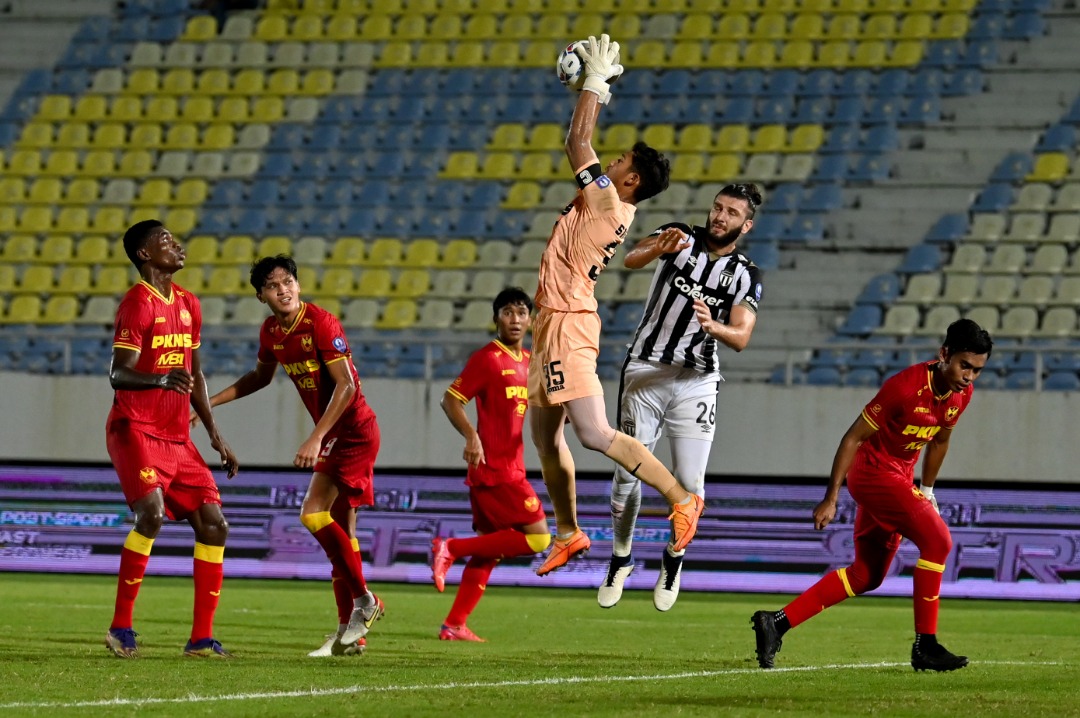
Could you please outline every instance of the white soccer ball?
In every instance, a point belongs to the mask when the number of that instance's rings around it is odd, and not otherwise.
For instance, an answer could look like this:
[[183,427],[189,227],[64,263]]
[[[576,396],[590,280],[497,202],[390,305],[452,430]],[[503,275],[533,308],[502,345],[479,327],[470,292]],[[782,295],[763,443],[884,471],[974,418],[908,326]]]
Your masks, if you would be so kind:
[[588,48],[588,40],[579,40],[568,45],[561,51],[558,57],[556,66],[558,79],[563,85],[572,91],[581,91],[584,83],[583,63],[575,51],[576,47],[581,46]]

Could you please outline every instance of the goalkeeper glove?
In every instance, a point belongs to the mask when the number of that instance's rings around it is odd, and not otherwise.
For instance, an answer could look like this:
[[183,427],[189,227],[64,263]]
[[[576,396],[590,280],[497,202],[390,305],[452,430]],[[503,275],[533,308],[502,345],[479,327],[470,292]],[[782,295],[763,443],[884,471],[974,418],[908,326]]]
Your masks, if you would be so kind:
[[602,34],[599,41],[593,36],[589,36],[587,48],[583,43],[574,48],[584,65],[585,80],[582,89],[597,94],[600,104],[607,104],[611,97],[609,81],[613,81],[621,75],[624,68],[618,62],[620,58],[619,53],[620,46],[618,42],[612,42],[607,34]]
[[933,487],[923,485],[920,481],[920,491],[931,503],[935,511],[940,515],[940,510],[935,495],[934,497]]

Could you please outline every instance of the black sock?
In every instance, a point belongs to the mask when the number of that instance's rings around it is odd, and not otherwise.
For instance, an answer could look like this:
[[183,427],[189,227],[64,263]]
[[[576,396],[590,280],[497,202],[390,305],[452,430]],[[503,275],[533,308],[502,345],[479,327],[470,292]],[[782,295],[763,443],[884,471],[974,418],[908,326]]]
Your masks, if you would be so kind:
[[786,615],[785,611],[782,609],[774,614],[775,625],[780,635],[785,634],[791,627],[790,622]]
[[917,633],[915,640],[915,649],[927,649],[935,647],[937,644],[936,634],[927,634]]

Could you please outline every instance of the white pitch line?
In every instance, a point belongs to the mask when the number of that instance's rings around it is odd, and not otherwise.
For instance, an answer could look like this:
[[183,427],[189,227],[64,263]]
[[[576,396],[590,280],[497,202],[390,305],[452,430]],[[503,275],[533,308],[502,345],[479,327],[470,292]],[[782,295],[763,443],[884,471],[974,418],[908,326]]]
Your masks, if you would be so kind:
[[[0,704],[0,709],[29,708],[38,709],[61,708],[143,706],[148,705],[198,703],[213,701],[240,701],[272,699],[321,697],[367,693],[375,694],[383,693],[454,690],[621,682],[625,683],[674,680],[755,674],[764,675],[825,671],[901,667],[908,666],[910,662],[879,662],[855,664],[833,664],[818,666],[781,667],[768,670],[745,668],[710,671],[698,671],[656,675],[622,676],[576,676],[492,682],[477,682],[378,686],[358,685],[336,688],[213,695],[199,695],[191,694],[182,697],[160,698],[115,699],[64,703],[60,702],[21,702]],[[1050,666],[1065,665],[1059,662],[1003,661],[979,661],[977,665],[1014,666]]]

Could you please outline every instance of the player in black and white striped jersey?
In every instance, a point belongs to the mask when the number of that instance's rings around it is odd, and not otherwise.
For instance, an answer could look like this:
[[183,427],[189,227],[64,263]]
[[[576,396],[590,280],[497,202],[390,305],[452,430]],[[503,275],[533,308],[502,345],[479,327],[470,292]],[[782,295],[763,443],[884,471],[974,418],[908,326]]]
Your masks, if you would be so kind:
[[[717,394],[722,377],[719,372],[719,344],[740,352],[749,344],[762,294],[762,271],[737,249],[737,240],[751,230],[755,213],[763,198],[755,184],[733,184],[723,187],[715,197],[705,227],[674,223],[662,226],[631,249],[625,256],[624,267],[638,270],[658,259],[644,312],[629,348],[620,383],[618,427],[653,450],[663,431],[668,433],[675,477],[688,492],[704,497],[704,475],[714,436]],[[610,609],[620,600],[625,580],[633,570],[632,539],[641,500],[639,480],[617,466],[612,485],[611,500],[613,553],[606,578],[597,593],[600,606]],[[670,610],[678,595],[684,550],[675,552],[670,543],[664,551],[659,579],[654,589],[654,606],[660,611]]]

